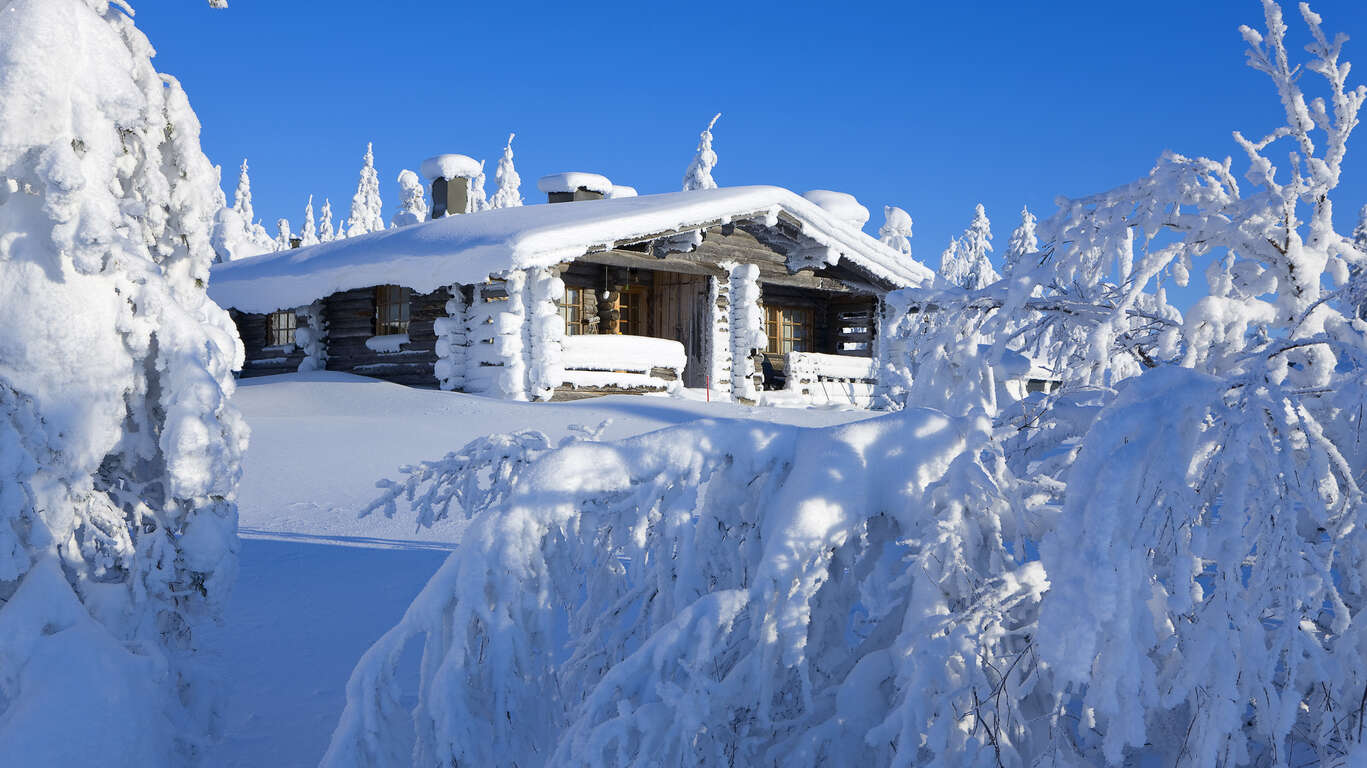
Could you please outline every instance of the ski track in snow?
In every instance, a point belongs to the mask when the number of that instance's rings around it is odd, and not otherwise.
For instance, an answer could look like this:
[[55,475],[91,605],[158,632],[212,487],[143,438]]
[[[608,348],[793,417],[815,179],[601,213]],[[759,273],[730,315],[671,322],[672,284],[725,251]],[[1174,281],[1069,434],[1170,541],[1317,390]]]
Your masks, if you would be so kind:
[[866,418],[869,411],[759,408],[678,398],[615,396],[567,403],[528,404],[455,393],[415,389],[342,373],[318,372],[243,380],[235,398],[253,432],[239,493],[241,549],[240,574],[221,626],[204,635],[204,652],[225,681],[224,739],[206,766],[316,766],[344,704],[344,685],[359,656],[395,622],[458,542],[463,525],[450,523],[419,531],[411,519],[356,515],[377,494],[376,480],[399,477],[399,466],[439,458],[479,435],[536,428],[559,440],[573,424],[592,428],[611,418],[602,439],[617,439],[703,418],[744,418],[807,426],[825,426]]

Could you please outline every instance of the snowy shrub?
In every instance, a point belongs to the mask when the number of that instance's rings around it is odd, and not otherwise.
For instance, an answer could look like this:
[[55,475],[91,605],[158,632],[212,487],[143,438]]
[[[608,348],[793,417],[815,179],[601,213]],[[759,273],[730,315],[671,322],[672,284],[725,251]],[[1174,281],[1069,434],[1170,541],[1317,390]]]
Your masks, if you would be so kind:
[[199,125],[178,82],[152,68],[152,49],[123,5],[95,0],[13,0],[0,23],[0,293],[0,695],[0,756],[13,765],[164,765],[193,763],[214,723],[213,692],[193,658],[196,628],[216,617],[236,572],[236,485],[247,431],[228,401],[242,350],[229,316],[206,297],[219,176],[199,147]]
[[[403,500],[426,526],[455,517],[472,517],[461,544],[396,626],[365,655],[348,684],[348,704],[323,764],[330,766],[390,765],[411,761],[419,765],[516,765],[741,764],[954,764],[966,750],[992,755],[1031,741],[1025,722],[1052,707],[1047,688],[1034,690],[1038,666],[1018,628],[1030,623],[1044,583],[1039,566],[1020,562],[1016,543],[1033,535],[1005,480],[1003,460],[985,449],[985,423],[908,410],[850,426],[817,430],[718,421],[678,427],[612,444],[578,440],[553,449],[543,436],[530,433],[483,439],[441,461],[410,469],[407,483],[390,485],[375,507],[391,512]],[[416,639],[423,646],[420,699],[412,714],[401,708],[396,668],[405,646]]]

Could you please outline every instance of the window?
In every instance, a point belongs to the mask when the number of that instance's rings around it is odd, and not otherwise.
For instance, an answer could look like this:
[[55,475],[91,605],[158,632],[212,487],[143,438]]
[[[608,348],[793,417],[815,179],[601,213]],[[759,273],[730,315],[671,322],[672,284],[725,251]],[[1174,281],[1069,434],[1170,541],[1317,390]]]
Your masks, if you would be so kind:
[[267,318],[267,346],[282,346],[294,344],[297,324],[297,315],[292,311],[272,312]]
[[392,285],[376,286],[375,304],[376,308],[374,334],[380,336],[407,333],[410,321],[410,305],[411,293],[409,288]]
[[564,296],[559,303],[559,312],[565,322],[565,335],[582,335],[596,333],[597,301],[594,289],[587,288],[567,287]]
[[619,313],[619,333],[625,335],[634,335],[643,336],[647,335],[646,320],[646,291],[642,288],[631,288],[620,291],[618,303]]
[[814,315],[812,309],[778,306],[765,306],[766,329],[768,340],[766,353],[783,354],[794,351],[803,352],[812,351],[813,326]]

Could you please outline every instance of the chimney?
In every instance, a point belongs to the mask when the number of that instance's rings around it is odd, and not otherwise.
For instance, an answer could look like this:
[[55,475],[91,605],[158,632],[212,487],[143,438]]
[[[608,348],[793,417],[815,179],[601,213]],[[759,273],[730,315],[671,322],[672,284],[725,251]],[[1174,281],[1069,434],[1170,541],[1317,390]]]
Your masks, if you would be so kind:
[[432,200],[431,218],[437,219],[449,215],[466,213],[469,201],[470,180],[477,176],[482,170],[482,164],[470,157],[458,154],[444,154],[429,158],[422,163],[421,168],[422,175],[430,181]]
[[612,191],[613,185],[610,180],[599,174],[576,172],[568,172],[544,176],[537,183],[538,189],[548,195],[548,202],[553,203],[602,199]]

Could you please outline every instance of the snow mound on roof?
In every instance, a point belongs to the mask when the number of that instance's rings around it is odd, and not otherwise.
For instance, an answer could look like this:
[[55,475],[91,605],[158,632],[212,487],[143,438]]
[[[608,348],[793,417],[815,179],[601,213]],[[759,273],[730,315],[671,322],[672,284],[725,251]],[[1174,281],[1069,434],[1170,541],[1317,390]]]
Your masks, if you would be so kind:
[[835,191],[818,189],[809,191],[803,194],[804,198],[814,203],[837,218],[858,228],[862,228],[871,216],[869,210],[850,194]]
[[547,194],[559,192],[575,192],[581,188],[607,195],[613,190],[613,183],[606,177],[598,174],[581,172],[568,172],[547,175],[538,180],[537,186],[540,191]]
[[634,187],[625,185],[618,185],[614,184],[612,188],[605,196],[609,198],[619,198],[638,197],[638,192]]
[[480,174],[482,170],[482,164],[469,156],[458,154],[441,154],[429,158],[423,161],[420,168],[422,175],[429,180],[433,180],[437,178],[452,179],[460,177],[472,178]]

